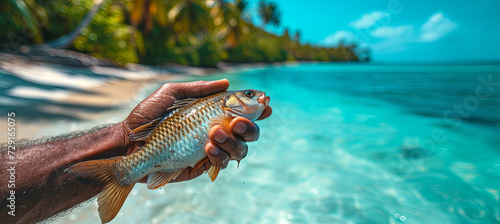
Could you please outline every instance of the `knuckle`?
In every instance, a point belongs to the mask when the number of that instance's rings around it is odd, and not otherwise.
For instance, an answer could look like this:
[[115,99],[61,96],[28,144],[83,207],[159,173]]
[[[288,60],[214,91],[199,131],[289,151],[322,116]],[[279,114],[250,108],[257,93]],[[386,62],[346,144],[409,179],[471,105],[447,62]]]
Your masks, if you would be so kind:
[[182,91],[183,84],[181,83],[166,83],[162,85],[161,89],[163,93],[169,95],[173,96],[177,99],[182,98],[186,98],[182,96],[184,95]]
[[174,84],[170,83],[166,83],[162,85],[161,89],[164,90],[170,90],[174,88],[172,88]]

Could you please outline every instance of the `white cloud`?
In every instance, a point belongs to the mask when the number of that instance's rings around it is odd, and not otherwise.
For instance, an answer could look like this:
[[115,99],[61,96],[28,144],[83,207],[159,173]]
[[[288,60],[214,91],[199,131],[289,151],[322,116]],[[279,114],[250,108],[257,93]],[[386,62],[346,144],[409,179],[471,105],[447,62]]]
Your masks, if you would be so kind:
[[324,39],[321,42],[327,45],[332,46],[338,46],[341,41],[344,43],[353,43],[356,39],[356,37],[353,32],[342,30],[329,35]]
[[[338,46],[339,42],[342,41],[347,44],[357,42],[358,46],[364,46],[368,45],[371,49],[374,55],[388,55],[404,51],[412,44],[421,43],[426,43],[436,41],[453,31],[458,25],[440,12],[430,15],[429,19],[422,24],[405,24],[397,26],[381,26],[376,22],[382,19],[389,16],[381,12],[374,12],[364,15],[359,19],[349,24],[352,26],[358,28],[356,31],[358,35],[350,31],[346,30],[338,31],[326,37],[321,42],[328,46]],[[369,31],[363,29],[370,27]]]
[[375,23],[382,19],[386,18],[390,16],[390,13],[386,12],[374,11],[375,12],[368,13],[361,16],[362,17],[355,21],[354,21],[349,24],[350,26],[359,29],[363,29],[368,28],[374,25],[375,25]]
[[392,38],[405,37],[409,38],[409,37],[413,36],[414,30],[414,26],[412,25],[403,25],[399,26],[382,26],[377,28],[372,31],[370,35],[377,38]]
[[437,41],[451,32],[459,25],[448,18],[441,12],[433,13],[421,26],[408,24],[396,26],[387,26],[371,27],[371,32],[367,34],[374,39],[367,39],[371,48],[373,53],[377,55],[387,55],[405,51],[410,44],[419,43],[425,43]]
[[420,30],[420,34],[419,39],[423,42],[430,42],[435,41],[439,39],[449,33],[457,27],[458,25],[449,19],[445,17],[444,16],[441,12],[440,12],[431,16],[422,26]]

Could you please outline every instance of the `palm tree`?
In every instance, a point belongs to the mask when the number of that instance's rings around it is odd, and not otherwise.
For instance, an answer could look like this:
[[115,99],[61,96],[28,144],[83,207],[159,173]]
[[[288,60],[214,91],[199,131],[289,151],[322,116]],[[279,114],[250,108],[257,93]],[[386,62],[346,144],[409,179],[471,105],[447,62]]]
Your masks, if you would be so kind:
[[272,3],[267,3],[263,0],[261,0],[260,3],[259,8],[259,12],[260,16],[264,23],[263,24],[263,29],[264,31],[266,25],[270,23],[271,23],[275,26],[279,26],[280,24],[280,17],[281,15],[277,8],[276,4]]
[[230,48],[235,47],[245,34],[249,32],[249,28],[246,22],[242,17],[243,12],[248,4],[248,2],[243,0],[238,0],[234,3],[225,2],[224,0],[218,0],[216,5],[211,9],[211,15],[214,19],[214,24],[220,28],[220,31],[218,35],[220,39],[225,38],[226,40],[226,46]]
[[297,43],[301,43],[300,42],[301,33],[300,30],[297,30],[294,37],[293,41]]
[[10,4],[14,11],[18,12],[20,14],[21,18],[26,26],[27,30],[31,36],[30,38],[36,43],[43,43],[43,37],[40,29],[39,22],[32,10],[37,11],[37,15],[44,18],[42,19],[47,19],[46,11],[35,2],[34,1],[16,0],[11,0],[6,4]]
[[[10,0],[10,3],[14,10],[18,12],[25,23],[25,24],[32,35],[31,39],[37,44],[44,44],[37,47],[65,48],[71,45],[75,39],[79,36],[83,28],[87,27],[89,25],[93,18],[104,2],[106,0],[94,0],[94,4],[91,10],[87,13],[85,17],[73,31],[67,34],[49,42],[43,43],[44,42],[40,24],[38,19],[44,20],[48,20],[46,10],[34,1],[28,0]],[[34,10],[37,13],[33,13]]]
[[94,0],[94,4],[92,8],[86,15],[84,18],[74,30],[68,34],[67,34],[49,42],[45,43],[46,46],[53,48],[66,48],[70,46],[73,42],[81,33],[82,29],[88,26],[91,22],[97,12],[101,7],[105,0]]
[[175,32],[181,34],[189,32],[190,34],[203,36],[207,34],[212,20],[208,11],[205,1],[201,0],[183,0],[178,3],[180,8],[177,12],[173,11],[172,18],[173,28]]

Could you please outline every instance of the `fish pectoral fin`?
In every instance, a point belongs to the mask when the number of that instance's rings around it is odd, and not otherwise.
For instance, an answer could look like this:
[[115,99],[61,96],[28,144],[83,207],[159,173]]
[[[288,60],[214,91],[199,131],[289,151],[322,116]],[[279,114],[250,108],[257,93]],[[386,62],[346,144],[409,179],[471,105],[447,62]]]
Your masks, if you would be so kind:
[[210,169],[208,173],[209,177],[210,177],[212,182],[216,179],[220,170],[220,166],[221,167],[218,163],[217,165],[213,165]]
[[70,167],[65,171],[80,180],[91,184],[100,185],[104,185],[104,189],[100,192],[97,200],[98,204],[98,210],[102,223],[106,223],[112,220],[117,214],[121,208],[125,200],[135,184],[127,185],[122,185],[118,179],[114,170],[115,165],[122,157],[115,157],[109,159],[95,160],[87,161],[75,164]]
[[228,134],[232,134],[232,133],[229,128],[231,122],[233,118],[233,117],[228,116],[224,115],[219,115],[216,117],[211,119],[209,123],[208,122],[209,128],[212,128],[214,126],[218,125]]
[[148,175],[147,186],[150,190],[156,189],[161,187],[165,185],[176,178],[181,174],[184,169],[179,169],[173,172],[162,172],[160,171],[152,173]]

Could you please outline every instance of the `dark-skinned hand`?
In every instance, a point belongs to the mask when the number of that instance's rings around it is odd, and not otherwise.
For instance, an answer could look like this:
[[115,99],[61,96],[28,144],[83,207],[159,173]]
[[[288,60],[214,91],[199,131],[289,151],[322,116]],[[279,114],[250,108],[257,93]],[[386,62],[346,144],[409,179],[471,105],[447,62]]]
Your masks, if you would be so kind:
[[[228,89],[229,83],[226,79],[215,81],[201,81],[185,83],[168,83],[164,85],[135,107],[130,114],[122,123],[124,131],[125,139],[124,145],[128,148],[127,155],[138,149],[145,142],[133,142],[129,140],[128,136],[134,129],[148,123],[157,118],[165,115],[166,109],[170,107],[177,100],[188,98],[196,98],[208,96]],[[227,135],[218,125],[211,128],[209,132],[209,136],[210,142],[206,143],[205,151],[212,165],[215,164],[221,164],[224,169],[227,165],[229,160],[240,160],[244,158],[248,151],[247,142],[256,141],[259,137],[259,127],[251,121],[242,117],[237,117],[231,121],[229,129],[235,134]],[[192,167],[188,167],[172,182],[186,181],[198,177],[205,171],[209,169],[211,165],[207,166],[203,166],[192,174],[190,175]],[[259,121],[268,117],[272,114],[272,109],[269,105],[258,119]],[[139,181],[144,183],[147,179],[147,177]]]

